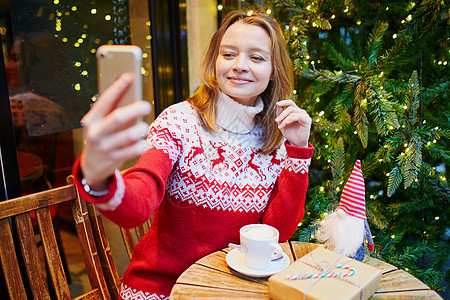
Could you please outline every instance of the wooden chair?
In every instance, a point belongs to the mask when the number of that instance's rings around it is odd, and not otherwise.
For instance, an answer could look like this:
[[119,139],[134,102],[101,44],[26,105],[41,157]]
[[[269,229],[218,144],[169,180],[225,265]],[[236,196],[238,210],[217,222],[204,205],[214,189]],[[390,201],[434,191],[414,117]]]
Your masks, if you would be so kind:
[[[118,272],[113,256],[108,238],[106,234],[101,214],[95,209],[94,205],[90,203],[86,203],[87,205],[88,213],[94,236],[104,276],[112,299],[118,299],[119,297],[122,280]],[[131,229],[127,229],[120,227],[121,232],[125,249],[130,260],[131,260],[134,248],[139,241],[148,231],[153,220],[153,215],[147,222],[137,227]]]
[[[72,206],[75,225],[82,252],[87,273],[93,289],[75,299],[111,299],[103,274],[99,257],[97,252],[85,202],[81,198],[77,197],[77,193],[73,185],[69,184],[65,186],[5,201],[0,202],[0,240],[2,244],[0,248],[0,261],[7,290],[10,299],[50,299],[50,297],[58,299],[72,299],[57,244],[49,206],[53,205],[68,204]],[[35,212],[44,252],[44,259],[39,255],[30,214],[31,210]]]

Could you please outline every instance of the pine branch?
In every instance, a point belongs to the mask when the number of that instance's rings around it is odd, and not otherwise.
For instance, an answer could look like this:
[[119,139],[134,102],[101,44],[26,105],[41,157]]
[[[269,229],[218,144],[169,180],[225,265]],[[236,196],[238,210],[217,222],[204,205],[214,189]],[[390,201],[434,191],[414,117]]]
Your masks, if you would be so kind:
[[405,167],[405,172],[403,175],[405,179],[404,183],[405,189],[409,187],[417,178],[420,166],[422,162],[422,142],[420,138],[417,134],[413,134],[407,149],[405,151],[406,156],[407,160],[406,161],[407,163]]
[[315,14],[313,18],[314,19],[313,22],[314,26],[324,30],[331,30],[332,27],[328,19],[324,18],[323,18],[321,14]]
[[377,63],[382,48],[383,42],[383,37],[385,33],[389,26],[390,25],[386,22],[382,22],[370,35],[366,50],[366,56],[368,56],[369,69],[370,68]]
[[380,92],[374,91],[374,94],[372,98],[372,104],[373,108],[371,114],[375,115],[374,119],[377,131],[380,135],[385,135],[389,134],[392,129],[398,129],[400,126],[396,111],[394,107],[394,103],[388,100],[388,98],[391,98],[391,94],[386,92],[382,89]]
[[417,278],[423,282],[432,289],[436,291],[441,291],[445,290],[445,287],[443,287],[439,284],[443,281],[445,274],[441,274],[440,271],[433,268],[428,268],[424,270],[416,267],[416,268],[409,269],[409,273],[410,273]]
[[355,102],[354,115],[354,119],[356,126],[356,130],[361,141],[363,148],[367,148],[368,140],[368,131],[369,123],[366,114],[366,105],[367,101],[364,96],[365,96],[365,90],[363,82],[359,81],[356,88]]
[[448,100],[450,96],[449,92],[450,90],[450,80],[447,80],[447,81],[439,83],[431,87],[425,89],[422,94],[423,96],[424,101],[424,105],[426,105],[434,101],[439,100],[441,101]]
[[448,247],[447,243],[443,242],[441,242],[436,244],[433,248],[434,248],[434,253],[439,255],[434,255],[434,256],[430,261],[428,265],[429,266],[439,270],[445,264],[447,260],[450,255],[450,247]]
[[408,116],[409,126],[413,126],[417,123],[418,111],[420,104],[420,88],[418,80],[417,71],[413,71],[413,72],[410,79],[408,83],[408,87],[406,95],[406,101]]
[[354,61],[349,58],[344,56],[341,52],[339,52],[335,49],[331,43],[324,42],[323,47],[328,59],[330,59],[338,69],[345,70],[352,70],[357,69],[357,65]]
[[394,194],[395,191],[398,187],[403,179],[402,172],[400,172],[400,168],[397,166],[395,166],[391,171],[389,174],[389,177],[387,191],[387,196],[390,197]]
[[340,125],[330,121],[325,118],[318,117],[313,120],[313,125],[316,130],[321,131],[325,131],[329,132],[334,131],[338,131],[342,129],[342,128]]
[[442,18],[441,16],[448,13],[448,2],[440,0],[425,0],[427,1],[422,1],[415,11],[413,12],[412,21],[403,28],[399,35],[406,35],[414,37],[414,41],[418,41],[427,37],[429,33],[435,30],[435,28],[441,24],[441,22],[445,22],[445,18]]
[[315,99],[319,98],[325,94],[329,93],[336,85],[336,83],[334,82],[324,82],[316,83],[318,82],[313,82],[311,86],[311,88],[310,92],[304,90],[304,94],[305,98],[308,98],[308,102],[313,103]]
[[345,83],[356,82],[360,79],[359,76],[347,74],[341,71],[318,70],[314,70],[306,69],[308,70],[300,71],[299,75],[312,80],[316,80],[321,81],[328,82]]
[[[395,234],[380,236],[378,240],[378,244],[380,248],[380,254],[383,259],[383,260],[389,262],[390,260],[388,259],[390,253],[394,252],[395,246],[399,244],[402,240],[405,234],[405,232],[401,231],[396,231]],[[393,230],[391,230],[392,234]]]
[[339,182],[342,178],[344,172],[345,166],[345,154],[344,145],[342,137],[340,137],[337,142],[337,143],[334,148],[334,152],[331,161],[331,168],[333,179],[333,181]]
[[383,230],[388,228],[389,222],[383,214],[378,208],[378,205],[375,204],[371,201],[367,202],[366,203],[366,211],[367,217],[371,224],[375,226],[377,228]]
[[376,66],[372,69],[372,73],[375,74],[383,71],[384,74],[389,75],[394,69],[399,67],[409,62],[409,58],[407,55],[407,45],[411,42],[412,38],[408,36],[405,36],[401,39],[396,39],[397,42],[389,49],[385,51],[385,53],[378,58]]
[[317,230],[317,225],[313,223],[309,225],[308,226],[308,227],[301,229],[299,233],[298,241],[303,242],[311,242],[311,239],[315,236],[316,228]]
[[370,176],[372,172],[379,172],[380,169],[379,169],[382,164],[391,162],[393,157],[393,148],[391,144],[385,142],[383,146],[378,148],[376,152],[369,153],[365,160],[363,173],[364,172],[366,175]]
[[450,161],[450,150],[449,150],[438,145],[432,145],[434,146],[426,147],[426,148],[431,156],[432,158],[441,160]]
[[342,125],[343,128],[348,128],[351,126],[352,118],[351,114],[349,113],[349,109],[352,108],[353,104],[352,98],[353,96],[353,90],[352,85],[347,85],[344,90],[340,95],[334,108],[334,111],[336,122]]
[[428,242],[425,240],[413,247],[406,247],[403,253],[393,256],[395,257],[390,257],[389,262],[392,263],[398,267],[403,268],[413,265],[416,262],[424,255],[428,254],[432,249],[428,246]]

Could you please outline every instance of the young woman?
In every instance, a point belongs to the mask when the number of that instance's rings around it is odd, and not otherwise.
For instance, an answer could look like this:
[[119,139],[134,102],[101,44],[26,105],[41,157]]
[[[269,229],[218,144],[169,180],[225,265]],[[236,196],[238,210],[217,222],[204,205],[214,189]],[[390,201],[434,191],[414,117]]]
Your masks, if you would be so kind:
[[[158,300],[168,297],[177,277],[188,267],[201,257],[225,247],[231,242],[239,243],[239,230],[243,225],[262,222],[276,227],[280,233],[280,242],[290,238],[304,214],[304,204],[308,181],[308,169],[314,149],[308,142],[311,120],[307,113],[288,99],[291,88],[292,69],[280,27],[271,17],[263,14],[247,15],[241,12],[231,12],[225,19],[211,41],[203,66],[203,84],[189,100],[168,107],[150,126],[145,147],[141,141],[141,135],[145,134],[145,124],[139,123],[124,130],[123,125],[148,113],[150,109],[146,102],[139,102],[117,110],[111,109],[130,84],[130,78],[124,75],[104,93],[83,120],[85,143],[82,155],[73,168],[77,184],[86,200],[93,202],[105,216],[124,227],[134,227],[144,222],[155,212],[155,218],[148,233],[135,248],[132,261],[124,275],[121,296],[124,300],[147,297]],[[142,153],[139,162],[122,176],[117,170],[125,160]]]

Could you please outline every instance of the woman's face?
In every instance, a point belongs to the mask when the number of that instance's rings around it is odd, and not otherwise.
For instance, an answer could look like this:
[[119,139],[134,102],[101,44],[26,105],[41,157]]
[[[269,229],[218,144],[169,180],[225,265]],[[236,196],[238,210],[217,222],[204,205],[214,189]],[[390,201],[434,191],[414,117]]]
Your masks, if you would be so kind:
[[227,29],[221,41],[219,52],[216,62],[216,79],[218,80],[219,88],[226,94],[236,101],[244,105],[253,106],[256,99],[267,87],[272,75],[271,50],[270,38],[267,32],[259,26],[236,22]]
[[20,53],[20,41],[16,41],[13,45],[10,50],[9,56],[9,60],[5,67],[6,69],[7,80],[8,84],[14,86],[18,87],[20,86],[18,73],[18,69],[19,69],[21,64]]

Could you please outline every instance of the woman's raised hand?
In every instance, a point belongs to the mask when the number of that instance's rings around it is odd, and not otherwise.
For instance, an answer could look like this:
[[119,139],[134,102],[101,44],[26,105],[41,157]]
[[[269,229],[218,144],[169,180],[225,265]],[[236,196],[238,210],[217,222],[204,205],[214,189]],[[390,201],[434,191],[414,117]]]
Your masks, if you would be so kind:
[[81,121],[83,128],[83,149],[81,159],[81,168],[84,177],[88,185],[95,190],[104,190],[107,186],[107,179],[128,160],[136,157],[142,154],[146,150],[146,145],[144,139],[149,125],[139,119],[151,112],[151,106],[149,102],[145,101],[137,101],[129,105],[115,109],[117,104],[130,86],[133,79],[131,75],[127,74],[123,74],[106,90],[101,94],[98,100],[84,117]]
[[275,120],[277,123],[279,128],[283,135],[290,144],[296,146],[303,147],[307,147],[309,138],[312,121],[309,115],[304,109],[300,109],[293,101],[289,99],[290,100],[282,100],[276,103],[277,107],[277,111]]

